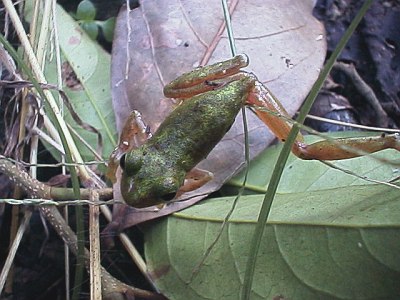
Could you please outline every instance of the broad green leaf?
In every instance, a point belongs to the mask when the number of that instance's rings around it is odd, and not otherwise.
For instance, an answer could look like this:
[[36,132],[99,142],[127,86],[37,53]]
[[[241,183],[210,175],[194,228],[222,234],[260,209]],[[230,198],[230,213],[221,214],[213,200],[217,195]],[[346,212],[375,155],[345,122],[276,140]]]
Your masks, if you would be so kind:
[[[101,132],[103,139],[103,149],[102,154],[103,158],[107,158],[112,151],[116,143],[115,117],[112,109],[110,85],[110,55],[105,51],[80,28],[78,23],[71,18],[60,6],[57,6],[57,21],[59,41],[63,59],[63,74],[64,72],[63,88],[70,100],[74,109],[83,121],[91,125]],[[94,134],[84,129],[73,121],[70,115],[65,108],[67,122],[96,150],[97,144],[97,136]],[[46,66],[46,74],[50,83],[56,83],[55,61],[54,56]],[[93,159],[93,154],[80,142],[76,139],[83,156],[87,161]],[[73,72],[65,70],[72,68]],[[70,81],[76,75],[76,80]]]
[[[263,237],[256,268],[251,299],[272,299],[279,296],[287,299],[398,299],[400,295],[400,260],[398,256],[400,249],[400,190],[393,187],[362,181],[318,162],[302,161],[292,157],[285,168],[279,192],[272,206],[271,212]],[[202,262],[204,254],[220,232],[222,223],[233,203],[235,197],[216,198],[207,200],[149,226],[145,229],[145,253],[148,266],[158,288],[170,299],[239,299],[252,236],[264,195],[245,195],[239,199],[232,216],[206,260]],[[398,167],[377,162],[371,156],[339,162],[358,174],[383,180],[398,176]],[[255,163],[250,171],[250,183],[261,190],[265,188],[272,165],[276,159],[276,149],[269,149]],[[400,159],[398,152],[387,150],[378,154],[387,159]]]
[[[271,299],[280,295],[287,299],[398,299],[400,295],[400,260],[398,256],[400,249],[400,194],[398,190],[380,185],[365,185],[294,194],[279,194],[273,204],[270,219],[265,229],[255,273],[252,299]],[[190,283],[190,278],[205,252],[220,231],[222,221],[232,204],[234,197],[211,199],[160,221],[146,231],[146,244],[145,253],[149,269],[158,287],[170,299],[238,299],[248,254],[251,237],[263,197],[261,194],[241,197],[232,217],[210,255],[200,267],[198,272]]]

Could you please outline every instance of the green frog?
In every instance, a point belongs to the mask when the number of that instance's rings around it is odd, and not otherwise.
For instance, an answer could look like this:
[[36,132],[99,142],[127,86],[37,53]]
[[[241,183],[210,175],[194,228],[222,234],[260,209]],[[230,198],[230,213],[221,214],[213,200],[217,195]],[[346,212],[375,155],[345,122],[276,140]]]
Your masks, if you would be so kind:
[[[164,120],[152,137],[148,129],[143,123],[137,111],[127,123],[127,128],[133,128],[134,135],[142,144],[141,146],[131,145],[128,138],[120,139],[120,145],[111,156],[111,163],[119,162],[122,169],[121,192],[124,199],[129,205],[139,208],[146,207],[170,201],[183,193],[197,188],[212,179],[212,173],[194,167],[207,156],[230,128],[243,105],[249,105],[258,116],[280,140],[284,141],[292,128],[289,115],[281,104],[261,82],[253,74],[240,70],[248,65],[248,57],[242,54],[226,61],[196,69],[179,77],[164,87],[164,93],[166,97],[182,100],[180,105]],[[374,137],[339,139],[333,141],[322,141],[309,145],[305,143],[301,134],[299,134],[292,150],[294,154],[303,159],[338,160],[361,156],[360,151],[370,153],[393,147],[400,151],[399,134]]]

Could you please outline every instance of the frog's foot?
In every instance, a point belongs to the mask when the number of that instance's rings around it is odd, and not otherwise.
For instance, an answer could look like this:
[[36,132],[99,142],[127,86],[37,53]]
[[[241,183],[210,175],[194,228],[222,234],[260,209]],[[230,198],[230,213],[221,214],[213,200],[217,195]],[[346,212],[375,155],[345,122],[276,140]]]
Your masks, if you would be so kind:
[[303,143],[296,143],[292,151],[299,157],[303,159],[335,160],[347,159],[357,157],[387,149],[395,149],[400,151],[400,134],[396,133],[394,134],[382,134],[379,136],[350,138],[343,138],[331,140],[320,141],[310,145]]
[[175,198],[177,198],[183,194],[197,189],[201,187],[214,178],[213,173],[206,170],[201,169],[197,168],[193,168],[192,170],[187,173],[185,178],[184,183],[179,189],[177,193]]
[[399,151],[400,151],[400,133],[396,133],[389,136],[392,136],[392,139],[393,147],[390,147]]

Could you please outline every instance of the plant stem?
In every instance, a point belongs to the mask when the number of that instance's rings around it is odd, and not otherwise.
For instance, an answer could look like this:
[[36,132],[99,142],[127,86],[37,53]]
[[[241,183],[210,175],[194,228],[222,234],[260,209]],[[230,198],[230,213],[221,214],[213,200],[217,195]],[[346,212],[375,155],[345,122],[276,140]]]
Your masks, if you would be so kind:
[[[14,183],[22,188],[30,197],[35,198],[51,199],[52,192],[51,191],[53,188],[41,182],[30,177],[28,173],[15,165],[3,156],[0,156],[0,173],[2,173],[9,177]],[[139,297],[147,299],[164,299],[163,297],[154,293],[136,288],[123,283],[111,275],[101,266],[101,273],[103,297],[119,294],[122,299],[127,296],[135,297]],[[76,235],[68,225],[56,207],[51,205],[39,206],[40,211],[58,234],[68,246],[72,253],[76,255],[78,254],[78,240]],[[84,260],[87,270],[89,270],[90,260],[89,252],[85,247],[84,252]]]

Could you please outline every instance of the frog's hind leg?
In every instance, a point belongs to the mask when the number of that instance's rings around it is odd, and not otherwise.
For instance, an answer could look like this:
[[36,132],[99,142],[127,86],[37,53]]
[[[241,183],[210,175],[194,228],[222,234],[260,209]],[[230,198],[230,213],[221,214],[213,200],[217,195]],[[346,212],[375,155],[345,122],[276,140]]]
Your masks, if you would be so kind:
[[[301,159],[332,160],[338,160],[356,157],[390,148],[396,149],[400,151],[400,134],[382,135],[375,137],[345,138],[321,141],[310,145],[305,143],[302,135],[299,133],[292,148],[292,152]],[[292,123],[289,121],[290,117],[282,105],[271,93],[266,87],[257,81],[252,92],[248,97],[246,104],[253,106],[257,115],[271,130],[281,141],[285,141],[292,127]]]
[[244,54],[240,54],[228,60],[210,65],[197,68],[187,73],[183,74],[168,84],[164,88],[164,95],[169,98],[184,99],[189,98],[195,95],[216,89],[217,87],[214,82],[220,79],[227,78],[233,75],[240,73],[240,69],[247,66],[249,61],[248,57]]

